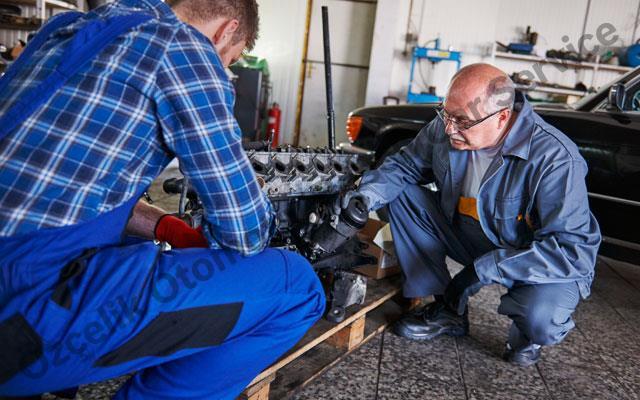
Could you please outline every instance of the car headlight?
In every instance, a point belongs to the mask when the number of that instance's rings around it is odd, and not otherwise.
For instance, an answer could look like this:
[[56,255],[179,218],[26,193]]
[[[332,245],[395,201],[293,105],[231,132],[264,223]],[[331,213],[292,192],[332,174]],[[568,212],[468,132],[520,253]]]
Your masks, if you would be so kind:
[[356,140],[361,130],[363,122],[363,118],[360,116],[356,116],[349,114],[346,124],[346,134],[349,139],[350,143],[354,143]]

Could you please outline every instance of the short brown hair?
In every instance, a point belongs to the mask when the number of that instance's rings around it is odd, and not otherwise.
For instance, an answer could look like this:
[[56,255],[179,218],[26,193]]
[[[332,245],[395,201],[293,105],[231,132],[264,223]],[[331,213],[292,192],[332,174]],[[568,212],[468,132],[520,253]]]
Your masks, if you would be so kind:
[[245,39],[247,49],[252,50],[258,37],[259,25],[258,5],[256,0],[166,0],[166,3],[173,8],[179,7],[189,20],[194,21],[205,22],[220,17],[225,17],[239,20],[239,26],[237,31],[235,32],[233,40],[234,44]]

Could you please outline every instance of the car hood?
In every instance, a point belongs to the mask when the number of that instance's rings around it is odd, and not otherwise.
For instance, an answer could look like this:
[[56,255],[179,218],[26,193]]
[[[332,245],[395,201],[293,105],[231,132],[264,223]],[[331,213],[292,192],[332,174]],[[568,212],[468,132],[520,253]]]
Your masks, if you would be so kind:
[[360,108],[353,111],[351,115],[360,116],[366,118],[379,118],[387,120],[399,120],[407,122],[426,123],[430,121],[433,117],[433,109],[439,105],[439,103],[430,103],[428,104],[416,104],[394,105],[367,107]]

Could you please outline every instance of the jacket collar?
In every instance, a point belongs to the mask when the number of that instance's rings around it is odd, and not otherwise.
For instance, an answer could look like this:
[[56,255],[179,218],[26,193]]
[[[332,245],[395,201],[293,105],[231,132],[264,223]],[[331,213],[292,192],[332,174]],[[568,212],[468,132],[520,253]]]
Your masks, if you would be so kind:
[[526,160],[528,160],[531,143],[533,137],[535,121],[534,120],[534,112],[530,104],[521,92],[516,91],[515,100],[515,110],[519,110],[517,118],[510,130],[505,140],[502,150],[502,155],[511,155]]

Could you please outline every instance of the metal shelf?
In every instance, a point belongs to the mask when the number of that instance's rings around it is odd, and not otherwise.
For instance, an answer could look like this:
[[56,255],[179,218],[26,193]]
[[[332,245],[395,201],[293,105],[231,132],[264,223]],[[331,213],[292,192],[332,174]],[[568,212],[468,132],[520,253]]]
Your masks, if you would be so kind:
[[68,1],[60,0],[13,0],[13,3],[20,5],[24,5],[34,7],[36,8],[36,16],[40,23],[27,25],[8,22],[4,22],[0,23],[0,29],[15,31],[35,31],[39,29],[44,21],[49,17],[49,9],[53,14],[53,10],[78,10],[77,6]]
[[580,96],[584,96],[590,93],[583,91],[568,89],[558,88],[539,86],[532,86],[517,84],[515,88],[522,91],[533,92],[539,92],[544,93],[564,95]]
[[64,1],[58,0],[46,0],[45,2],[47,7],[63,9],[70,10],[76,10],[79,8],[75,5]]
[[531,62],[536,62],[544,64],[549,64],[562,65],[567,67],[608,71],[623,72],[631,71],[633,68],[629,67],[605,64],[601,63],[581,62],[549,58],[544,58],[536,56],[510,53],[495,51],[495,57],[499,58]]
[[[45,0],[45,4],[47,8],[53,9],[76,10],[79,8],[75,5],[61,0]],[[37,6],[37,0],[13,0],[13,2],[20,5]]]
[[14,30],[31,31],[35,31],[39,29],[41,25],[32,25],[20,24],[4,23],[0,23],[0,29]]

